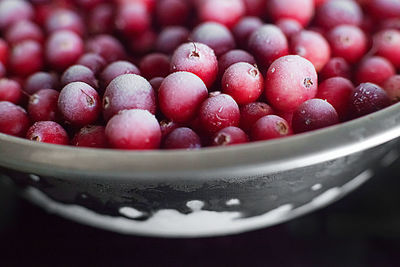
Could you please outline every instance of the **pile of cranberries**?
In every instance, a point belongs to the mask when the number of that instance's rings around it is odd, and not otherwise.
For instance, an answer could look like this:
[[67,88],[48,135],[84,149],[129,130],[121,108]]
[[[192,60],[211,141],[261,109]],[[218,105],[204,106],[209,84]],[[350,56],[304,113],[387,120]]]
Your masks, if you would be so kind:
[[196,149],[207,146],[223,146],[284,137],[325,127],[360,117],[384,108],[400,100],[400,75],[395,71],[400,69],[400,0],[29,0],[0,0],[0,132],[40,142],[87,147],[127,149]]

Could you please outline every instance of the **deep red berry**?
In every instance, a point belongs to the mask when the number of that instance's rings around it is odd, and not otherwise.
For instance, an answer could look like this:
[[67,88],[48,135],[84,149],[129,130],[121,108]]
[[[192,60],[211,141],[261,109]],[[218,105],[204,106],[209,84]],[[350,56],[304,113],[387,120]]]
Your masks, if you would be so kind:
[[351,75],[351,69],[349,63],[347,63],[345,59],[338,57],[334,57],[329,60],[324,67],[320,72],[320,76],[321,80],[323,80],[334,77],[343,77],[349,79],[350,79]]
[[23,94],[21,88],[20,84],[13,80],[5,78],[1,78],[3,79],[0,79],[0,101],[6,101],[10,102],[14,104],[18,104],[22,99]]
[[243,50],[232,50],[220,56],[218,62],[219,76],[222,77],[222,76],[225,72],[227,68],[236,63],[243,62],[249,63],[249,64],[253,65],[257,64],[253,56],[247,52]]
[[87,84],[82,82],[73,82],[64,87],[61,91],[58,100],[58,107],[65,120],[69,123],[75,126],[82,126],[93,123],[97,120],[101,111],[101,102],[98,94],[94,88]]
[[212,145],[217,146],[226,146],[245,143],[249,142],[247,134],[241,129],[240,128],[231,126],[223,129],[217,132],[212,139]]
[[126,74],[135,74],[140,75],[140,70],[133,64],[127,61],[115,61],[104,68],[100,75],[101,80],[104,87],[106,87],[110,84],[112,80],[121,75]]
[[164,120],[160,121],[160,127],[163,139],[167,136],[174,130],[180,127],[180,124],[174,122],[170,120]]
[[36,72],[28,77],[25,82],[24,86],[24,90],[27,94],[31,95],[42,89],[58,89],[59,85],[58,79],[57,75],[53,73],[41,72]]
[[93,53],[87,53],[83,55],[82,55],[77,62],[77,64],[85,66],[92,70],[93,73],[97,75],[100,71],[102,71],[105,66],[106,66],[106,62],[100,55]]
[[152,51],[153,51],[157,40],[157,34],[152,30],[148,30],[141,34],[132,38],[131,39],[129,45],[130,48],[132,53],[136,55],[143,55]]
[[65,71],[61,77],[61,86],[63,87],[70,83],[75,82],[83,82],[88,84],[94,88],[98,88],[98,82],[93,72],[88,67],[81,65],[74,65],[65,70]]
[[159,105],[161,110],[165,116],[175,122],[182,123],[191,121],[196,115],[202,102],[207,98],[208,91],[203,81],[197,76],[189,72],[175,72],[166,77],[163,81],[158,91],[158,95]]
[[393,65],[386,58],[380,57],[375,56],[371,57],[365,59],[360,62],[355,72],[356,82],[358,84],[362,83],[369,82],[376,84],[381,85],[391,76],[395,75],[396,71]]
[[251,129],[251,128],[258,119],[267,115],[273,115],[274,113],[273,109],[267,104],[262,102],[255,102],[242,106],[240,109],[241,118],[240,119],[240,127],[245,131],[249,133]]
[[185,43],[178,47],[175,51],[171,59],[171,72],[181,71],[185,71],[190,72],[195,74],[202,79],[208,88],[213,84],[216,79],[218,72],[218,62],[213,50],[206,45],[199,43]]
[[139,75],[133,74],[125,74],[119,76],[113,80],[111,82],[107,87],[103,97],[103,114],[105,119],[108,120],[120,111],[128,109],[142,109],[147,110],[153,114],[156,114],[156,99],[154,90],[148,81]]
[[261,95],[263,91],[264,87],[264,79],[262,75],[258,69],[251,64],[243,62],[242,62],[231,65],[225,72],[222,78],[222,92],[231,96],[232,96],[239,105],[247,104],[256,101]]
[[267,10],[270,16],[275,22],[281,19],[293,19],[299,22],[301,25],[306,26],[310,21],[314,14],[314,5],[313,0],[268,0],[267,3]]
[[72,31],[83,37],[85,28],[84,23],[81,17],[75,12],[71,10],[67,9],[58,9],[51,13],[49,17],[47,18],[45,27],[48,33],[53,33],[57,31],[63,30],[67,30]]
[[59,92],[55,90],[51,89],[41,89],[34,94],[30,96],[28,107],[28,113],[31,120],[35,122],[38,121],[60,121],[61,115],[58,110],[58,104]]
[[37,122],[30,127],[27,133],[26,138],[33,141],[47,143],[62,145],[69,145],[69,139],[67,134],[65,130],[62,126],[57,123],[53,121],[41,121]]
[[383,85],[383,89],[385,90],[392,102],[392,103],[396,103],[400,101],[400,75],[394,75],[385,81]]
[[152,79],[149,82],[156,93],[158,93],[160,87],[162,82],[163,82],[164,78],[162,77],[156,77]]
[[133,2],[131,3],[123,4],[118,7],[117,12],[115,18],[115,24],[116,28],[126,35],[137,35],[142,33],[146,31],[150,28],[151,22],[151,18],[146,6],[139,2]]
[[166,137],[164,141],[163,148],[168,149],[197,149],[201,148],[201,142],[200,138],[192,129],[184,127],[182,127],[174,130]]
[[88,40],[86,44],[86,50],[93,53],[98,54],[105,60],[109,63],[119,60],[123,60],[126,56],[125,50],[121,43],[114,37],[110,35],[105,34],[101,34],[94,37]]
[[163,0],[165,1],[160,1],[156,7],[156,14],[157,22],[162,26],[176,25],[180,25],[184,26],[188,20],[191,10],[190,1],[182,0]]
[[300,133],[314,130],[330,126],[339,123],[338,115],[334,107],[326,101],[319,99],[310,99],[299,106],[297,110],[293,113],[292,123],[293,131],[296,133]]
[[373,49],[376,53],[376,55],[384,57],[390,61],[396,68],[400,68],[400,31],[396,30],[384,30],[374,35],[373,40]]
[[0,38],[0,62],[5,65],[8,61],[9,53],[9,47],[6,41]]
[[27,114],[25,110],[19,106],[7,101],[0,101],[0,133],[2,133],[20,137],[25,136],[26,132],[29,127],[29,119]]
[[363,116],[374,112],[382,109],[390,105],[391,102],[389,97],[383,89],[377,85],[370,83],[362,83],[354,90],[349,100],[349,112],[350,118],[355,118]]
[[314,98],[317,92],[318,82],[317,74],[315,68],[311,62],[297,55],[289,55],[278,59],[272,63],[267,73],[265,83],[265,93],[268,100],[274,109],[287,112],[296,110],[298,106],[308,99]]
[[278,26],[285,35],[288,39],[289,38],[293,35],[299,32],[303,29],[303,27],[298,21],[291,19],[281,19],[276,22],[276,26]]
[[396,18],[400,17],[400,1],[396,0],[375,0],[371,1],[367,1],[367,5],[369,13],[378,19],[392,18]]
[[43,67],[43,52],[41,44],[35,41],[31,40],[27,40],[19,43],[15,45],[12,49],[9,59],[9,67],[12,72],[17,75],[26,76],[38,71]]
[[107,124],[105,132],[109,143],[113,148],[120,149],[146,150],[159,148],[161,140],[161,132],[159,124],[155,116],[146,110],[133,109],[131,110],[126,110],[114,116]]
[[234,27],[232,30],[232,33],[239,47],[243,48],[247,48],[249,38],[252,33],[263,25],[263,21],[260,18],[256,17],[243,17]]
[[202,1],[198,1],[198,14],[200,21],[212,21],[220,23],[228,27],[228,28],[232,28],[239,20],[245,13],[245,7],[242,0],[221,0],[217,1],[213,0],[206,0]]
[[114,17],[115,9],[113,5],[109,3],[105,3],[97,6],[90,11],[88,15],[87,22],[88,31],[93,34],[109,34],[113,32],[114,28]]
[[149,80],[155,77],[166,77],[169,73],[170,68],[170,64],[169,57],[164,54],[158,53],[153,53],[145,56],[141,61],[139,66],[142,76]]
[[159,34],[156,41],[155,47],[156,51],[167,54],[172,54],[175,50],[176,48],[182,44],[187,42],[189,37],[189,32],[186,28],[179,26],[171,26],[163,29]]
[[275,115],[268,115],[261,118],[252,126],[251,133],[251,137],[252,141],[258,141],[274,139],[286,137],[292,134],[292,130],[287,121],[280,117]]
[[44,39],[44,35],[43,32],[40,27],[32,22],[28,21],[21,21],[14,24],[9,28],[7,30],[5,33],[5,38],[7,42],[13,45],[23,41],[30,40],[36,41],[40,43],[42,43]]
[[334,107],[338,114],[340,119],[343,121],[347,118],[348,110],[348,103],[351,96],[354,90],[354,87],[351,81],[345,78],[341,77],[334,77],[325,80],[319,85],[318,92],[316,98],[322,99],[328,102]]
[[356,1],[340,0],[328,0],[320,6],[316,13],[316,21],[318,25],[323,27],[327,29],[330,29],[340,25],[349,25],[360,26],[362,22],[363,18],[363,13]]
[[107,138],[105,134],[105,127],[103,126],[88,125],[80,129],[75,135],[70,144],[80,147],[102,148],[106,148],[108,147],[108,143]]
[[0,29],[4,30],[13,24],[19,21],[26,20],[31,20],[34,16],[34,10],[30,3],[26,1],[22,0],[4,0],[0,2]]
[[265,13],[266,0],[243,0],[244,6],[245,4],[246,14],[248,16],[253,16],[264,17]]

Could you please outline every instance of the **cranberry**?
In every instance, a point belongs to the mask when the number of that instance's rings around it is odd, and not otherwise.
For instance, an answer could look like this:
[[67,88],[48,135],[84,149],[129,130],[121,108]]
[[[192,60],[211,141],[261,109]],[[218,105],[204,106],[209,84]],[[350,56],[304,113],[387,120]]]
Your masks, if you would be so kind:
[[2,133],[20,137],[25,136],[26,131],[29,127],[29,119],[27,115],[25,110],[19,106],[7,101],[0,101],[0,133]]
[[273,61],[289,53],[288,43],[286,37],[280,29],[274,25],[264,25],[252,33],[249,39],[248,46],[257,60],[258,64],[264,68],[268,68]]
[[76,4],[83,8],[87,9],[91,9],[96,7],[100,5],[101,4],[107,0],[75,0]]
[[7,72],[6,68],[4,64],[0,62],[0,78],[2,78],[6,76],[6,72]]
[[93,53],[87,53],[83,55],[82,55],[80,59],[77,62],[77,64],[85,66],[92,70],[93,73],[97,75],[100,71],[102,71],[105,66],[106,66],[106,62],[100,55]]
[[270,16],[275,22],[281,19],[293,19],[299,22],[303,26],[307,25],[310,21],[314,14],[314,5],[313,0],[268,0],[267,3],[267,9]]
[[28,114],[32,121],[60,121],[61,115],[58,110],[58,104],[59,92],[55,90],[51,89],[41,89],[31,96],[30,97],[28,107]]
[[160,121],[160,127],[162,135],[163,139],[164,138],[169,135],[172,131],[180,127],[180,124],[174,122],[170,120],[164,120]]
[[360,60],[367,50],[367,39],[365,35],[362,30],[355,26],[347,25],[343,25],[333,28],[328,34],[328,40],[331,46],[332,55],[336,57],[341,57],[351,64],[356,62]]
[[321,80],[323,80],[334,77],[343,77],[349,79],[350,79],[351,75],[351,70],[350,66],[346,61],[345,59],[338,57],[334,57],[329,60],[319,74],[320,74]]
[[1,80],[0,78],[0,101],[6,101],[10,102],[14,104],[18,104],[21,101],[22,97],[22,92],[20,84],[15,81],[6,78],[2,78]]
[[178,46],[188,41],[189,34],[190,34],[188,30],[186,28],[178,26],[171,26],[163,29],[159,34],[156,41],[155,47],[157,51],[163,53],[168,54],[172,54]]
[[149,81],[149,82],[156,93],[158,93],[160,87],[164,79],[163,77],[154,77],[154,78]]
[[235,48],[236,44],[232,35],[228,28],[223,25],[219,23],[213,22],[206,22],[199,25],[195,28],[193,30],[190,38],[195,42],[202,43],[207,45],[214,50],[216,56],[218,57],[223,54]]
[[277,112],[276,115],[284,119],[288,123],[291,128],[292,126],[292,120],[294,112]]
[[273,109],[267,104],[262,102],[254,102],[243,106],[240,109],[241,118],[240,119],[240,126],[244,131],[249,132],[250,132],[251,128],[257,120],[264,116],[269,115],[273,115],[274,113]]
[[311,62],[299,56],[293,55],[282,57],[273,62],[268,71],[266,77],[265,84],[266,96],[269,102],[275,109],[288,112],[296,110],[303,102],[309,99],[314,98],[317,92],[318,80],[315,68]]
[[375,57],[370,57],[363,60],[358,66],[355,73],[357,84],[362,83],[369,82],[380,85],[387,80],[391,76],[395,75],[396,71],[393,65],[386,59],[381,57],[373,56]]
[[243,2],[245,6],[246,11],[246,15],[251,16],[255,16],[262,17],[265,15],[265,11],[266,1],[268,0],[243,0]]
[[108,120],[120,111],[127,109],[142,109],[147,110],[153,114],[156,114],[156,100],[155,93],[149,82],[139,75],[133,74],[125,74],[119,76],[113,80],[111,82],[107,87],[103,97],[103,114],[105,119]]
[[219,58],[218,62],[219,76],[222,77],[222,76],[225,72],[227,68],[236,63],[243,62],[245,62],[253,65],[257,64],[253,56],[247,52],[243,50],[232,50],[224,54]]
[[107,148],[108,146],[108,142],[105,133],[105,127],[103,126],[88,125],[80,129],[75,135],[71,142],[72,144],[73,145],[81,147],[100,148]]
[[260,18],[256,17],[244,17],[233,27],[232,32],[236,41],[237,42],[239,47],[243,48],[247,48],[248,40],[250,36],[252,33],[263,25],[263,21]]
[[267,115],[256,121],[251,130],[251,139],[254,141],[258,141],[274,139],[285,137],[291,135],[292,131],[287,121],[280,117],[275,115]]
[[318,92],[316,97],[327,101],[334,107],[342,121],[345,120],[348,113],[348,104],[350,97],[354,91],[354,87],[351,81],[345,78],[341,77],[334,77],[326,80],[319,85]]
[[115,61],[125,59],[126,55],[124,48],[120,42],[115,38],[110,35],[102,34],[94,37],[88,40],[86,44],[86,48],[88,52],[99,54],[106,62],[110,63]]
[[67,134],[65,130],[62,126],[57,123],[53,121],[41,121],[37,122],[30,127],[27,133],[26,138],[33,141],[47,143],[63,145],[69,145],[69,139]]
[[226,146],[245,143],[249,142],[247,134],[241,129],[240,128],[231,126],[223,129],[217,132],[212,139],[212,145],[217,146]]
[[390,105],[391,102],[389,97],[383,89],[377,85],[370,83],[362,83],[354,90],[349,100],[349,110],[350,118],[355,118],[363,116],[374,112],[382,109]]
[[88,84],[94,88],[98,88],[98,82],[93,72],[89,68],[82,65],[73,65],[66,70],[61,77],[61,86],[63,87],[70,83],[75,82],[83,82]]
[[317,72],[319,72],[325,65],[329,61],[331,52],[329,44],[323,36],[317,32],[309,31],[304,31],[294,34],[291,38],[291,42],[290,49],[292,53],[303,57],[309,60],[314,65]]
[[46,58],[49,64],[55,69],[60,71],[64,70],[75,63],[82,55],[84,52],[84,47],[83,42],[80,36],[73,32],[64,30],[62,31],[58,31],[52,34],[47,41],[46,48]]
[[107,124],[105,132],[109,143],[113,148],[122,149],[144,150],[155,149],[159,148],[161,140],[161,132],[159,124],[156,118],[151,113],[146,110],[133,109],[131,110],[126,110],[114,116]]
[[201,142],[200,138],[194,131],[189,128],[183,127],[174,130],[165,138],[163,146],[166,149],[197,149],[201,148]]
[[216,79],[218,72],[218,62],[213,50],[205,44],[197,43],[187,43],[183,44],[176,49],[171,59],[171,72],[182,71],[186,71],[194,73],[198,76],[203,80],[207,87],[211,87]]
[[21,21],[14,24],[10,27],[9,27],[5,33],[5,38],[7,42],[13,45],[23,41],[30,40],[37,41],[38,43],[42,43],[44,39],[44,35],[40,27],[32,22],[28,21]]
[[136,74],[140,75],[140,72],[138,68],[133,64],[127,61],[115,61],[107,66],[102,72],[100,75],[102,82],[103,86],[106,87],[110,84],[112,80],[121,75],[126,74]]
[[75,12],[71,10],[65,9],[59,9],[52,12],[46,21],[46,29],[48,33],[53,33],[57,31],[64,30],[68,30],[74,32],[79,35],[83,37],[85,27],[83,22],[80,16]]
[[376,52],[376,55],[384,57],[388,59],[396,68],[400,68],[400,31],[396,30],[384,30],[374,35],[373,42],[373,48]]
[[299,32],[303,29],[303,26],[297,21],[293,19],[281,19],[276,22],[276,26],[278,26],[285,35],[288,39],[289,38],[293,35]]
[[392,18],[398,18],[400,15],[400,1],[396,0],[375,0],[371,1],[368,1],[368,9],[370,14],[379,19]]
[[108,3],[104,3],[97,6],[90,11],[88,15],[88,26],[87,26],[90,33],[95,34],[109,34],[113,32],[114,28],[114,6]]
[[380,27],[378,27],[382,30],[393,29],[400,31],[400,16],[399,18],[395,17],[397,18],[391,18],[383,20],[380,24]]
[[165,116],[175,122],[181,123],[188,122],[195,117],[202,103],[207,97],[207,89],[203,81],[197,76],[188,72],[175,72],[166,77],[159,88],[158,95],[159,105],[161,110]]
[[59,96],[58,103],[58,107],[65,120],[69,123],[75,126],[82,126],[93,123],[97,120],[99,115],[101,111],[101,104],[100,99],[95,89],[89,85],[85,83],[81,82],[73,82],[64,87],[61,91]]
[[152,30],[148,30],[141,34],[132,38],[130,44],[130,46],[132,53],[142,55],[150,52],[154,49],[157,39],[157,34]]
[[24,20],[31,20],[34,15],[34,10],[30,3],[26,1],[22,0],[4,0],[0,2],[0,29],[5,29],[14,23]]
[[159,24],[163,26],[176,25],[185,25],[189,17],[190,13],[190,8],[189,1],[183,0],[164,0],[160,1],[156,7],[156,17]]
[[326,101],[319,99],[310,99],[299,106],[297,110],[293,113],[292,123],[293,131],[296,133],[300,133],[314,130],[330,126],[339,123],[338,115],[334,107]]
[[15,45],[12,49],[9,60],[9,67],[11,71],[15,74],[23,76],[27,76],[31,74],[40,70],[43,66],[43,52],[41,44],[35,41],[31,40],[26,40]]
[[0,38],[0,62],[5,65],[7,63],[9,55],[9,47],[7,43],[7,42]]
[[217,1],[213,0],[205,0],[203,1],[199,1],[198,8],[198,16],[201,21],[211,21],[218,22],[228,27],[228,28],[232,28],[239,20],[245,13],[245,7],[242,0],[221,0]]
[[264,87],[264,80],[259,70],[254,66],[244,62],[242,62],[231,65],[225,72],[222,78],[222,91],[227,94],[233,97],[239,105],[246,104],[256,101],[261,95],[263,91]]
[[240,111],[238,106],[234,99],[230,96],[225,94],[219,94],[219,95],[206,99],[202,104],[199,111],[200,121],[202,126],[204,130],[210,134],[214,134],[224,128],[231,126],[238,126],[240,118]]
[[163,54],[159,53],[151,53],[153,54],[149,54],[142,59],[139,66],[141,74],[147,79],[151,79],[155,77],[164,77],[168,75],[169,74],[170,64],[169,57]]
[[360,26],[362,22],[363,18],[363,14],[361,9],[356,1],[340,0],[328,0],[320,6],[316,14],[316,21],[318,25],[323,27],[327,29],[330,29],[340,25],[349,25]]
[[400,75],[394,75],[385,81],[383,85],[383,88],[386,92],[393,103],[399,102],[400,100]]
[[138,2],[134,2],[130,3],[124,4],[118,8],[116,16],[115,24],[117,29],[121,31],[126,35],[134,34],[135,35],[140,34],[146,31],[150,28],[151,20],[150,14],[147,9],[142,3]]
[[24,91],[29,95],[33,94],[42,89],[58,89],[59,85],[58,80],[58,76],[52,73],[42,72],[36,72],[28,77],[25,82],[24,87]]

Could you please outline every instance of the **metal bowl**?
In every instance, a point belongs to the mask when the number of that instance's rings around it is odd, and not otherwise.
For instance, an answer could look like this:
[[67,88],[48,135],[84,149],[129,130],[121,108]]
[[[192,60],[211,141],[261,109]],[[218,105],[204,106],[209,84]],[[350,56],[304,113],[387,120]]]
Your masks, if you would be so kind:
[[50,211],[79,222],[122,233],[153,236],[178,237],[211,236],[242,232],[276,224],[293,218],[329,204],[357,187],[373,175],[375,169],[389,164],[398,157],[397,148],[397,139],[400,135],[400,105],[397,104],[373,114],[342,124],[320,130],[283,139],[222,148],[208,148],[197,151],[149,151],[141,152],[78,148],[37,143],[22,139],[0,134],[0,172],[3,178],[8,177],[18,186],[25,197]]

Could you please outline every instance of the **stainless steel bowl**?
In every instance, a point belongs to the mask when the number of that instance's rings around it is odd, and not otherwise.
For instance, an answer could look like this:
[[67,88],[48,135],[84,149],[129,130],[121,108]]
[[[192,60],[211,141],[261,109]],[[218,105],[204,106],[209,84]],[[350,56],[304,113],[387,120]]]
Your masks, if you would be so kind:
[[398,157],[397,148],[397,139],[400,135],[400,105],[398,104],[356,120],[324,129],[283,139],[222,148],[208,148],[197,151],[149,151],[143,152],[88,149],[42,144],[0,134],[0,172],[15,182],[25,197],[50,211],[71,219],[94,226],[123,233],[154,236],[177,237],[210,236],[236,233],[277,224],[324,206],[343,196],[370,178],[380,165],[387,165]]

